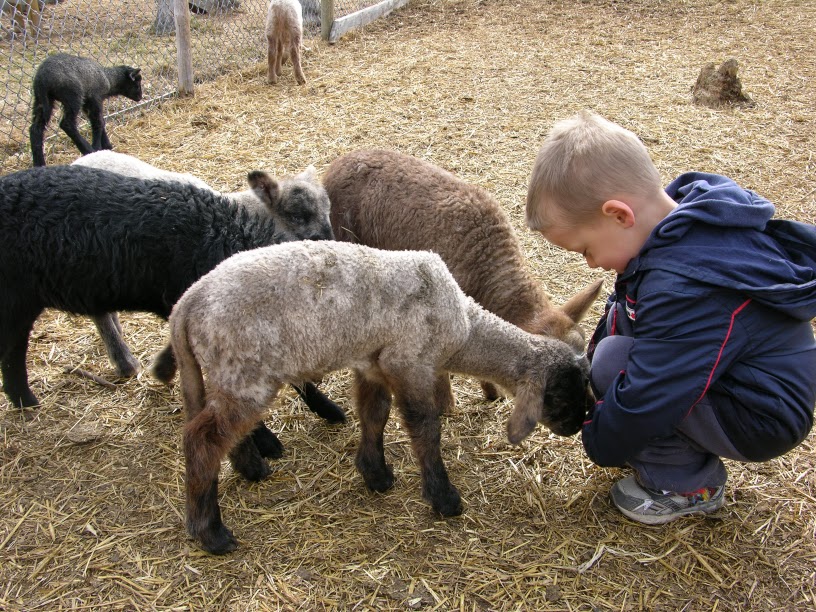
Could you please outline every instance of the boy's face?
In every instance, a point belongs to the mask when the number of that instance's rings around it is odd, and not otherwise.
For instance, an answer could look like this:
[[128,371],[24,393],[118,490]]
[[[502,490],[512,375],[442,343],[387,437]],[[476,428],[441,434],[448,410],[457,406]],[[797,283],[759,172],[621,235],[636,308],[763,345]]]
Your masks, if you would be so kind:
[[635,229],[631,211],[605,206],[604,211],[590,222],[572,227],[555,225],[542,233],[545,239],[554,244],[567,250],[578,253],[584,256],[589,267],[615,271],[619,274],[623,272],[631,259],[637,255],[643,243],[643,239]]

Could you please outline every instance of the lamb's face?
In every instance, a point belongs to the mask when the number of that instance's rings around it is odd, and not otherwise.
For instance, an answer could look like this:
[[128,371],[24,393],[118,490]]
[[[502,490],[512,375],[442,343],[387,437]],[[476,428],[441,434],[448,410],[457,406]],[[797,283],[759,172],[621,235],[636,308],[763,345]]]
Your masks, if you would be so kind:
[[511,443],[516,444],[520,442],[532,432],[538,423],[544,424],[555,434],[565,436],[571,436],[580,430],[587,413],[595,401],[589,386],[589,369],[586,357],[575,355],[569,346],[563,342],[550,339],[541,341],[551,345],[542,351],[540,363],[536,364],[528,374],[528,380],[517,388],[515,398],[515,407],[508,423],[508,438]]
[[281,186],[280,200],[276,212],[282,230],[299,235],[302,239],[313,240],[333,240],[333,234],[329,217],[330,208],[329,199],[324,188],[320,184],[297,178],[284,182]]
[[549,380],[544,390],[542,422],[558,435],[571,436],[580,430],[588,411],[594,403],[594,398],[590,389],[585,356],[578,356],[569,364],[551,370]]
[[301,240],[334,240],[330,219],[330,204],[328,196],[322,184],[316,179],[314,166],[309,166],[305,171],[293,177],[284,179],[279,181],[262,171],[249,172],[248,181],[251,189],[264,205],[269,213],[274,219],[278,229]]
[[143,95],[142,86],[142,76],[139,68],[131,68],[127,67],[123,86],[124,88],[123,95],[128,98],[134,101],[140,101]]

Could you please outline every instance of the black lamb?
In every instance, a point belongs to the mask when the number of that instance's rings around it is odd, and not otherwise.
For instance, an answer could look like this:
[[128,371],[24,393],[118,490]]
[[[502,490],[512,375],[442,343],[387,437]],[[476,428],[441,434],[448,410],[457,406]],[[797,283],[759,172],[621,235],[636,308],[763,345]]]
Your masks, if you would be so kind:
[[[38,68],[33,79],[33,95],[32,122],[29,133],[34,166],[44,166],[44,131],[50,120],[56,100],[62,104],[63,115],[59,125],[71,139],[83,155],[102,149],[112,149],[105,127],[103,100],[119,94],[137,102],[142,99],[142,78],[140,69],[124,65],[105,67],[91,59],[59,53],[47,57]],[[88,117],[92,132],[92,144],[88,142],[79,132],[77,124],[80,111]]]
[[[117,311],[147,311],[166,319],[175,303],[188,287],[226,258],[241,251],[291,240],[295,237],[276,228],[274,220],[253,215],[221,195],[190,185],[128,177],[102,170],[73,165],[26,169],[0,178],[0,364],[5,394],[13,405],[23,408],[39,404],[28,383],[26,360],[29,335],[34,323],[45,307],[90,316]],[[278,457],[283,449],[275,436],[261,423],[251,437],[262,457]],[[244,473],[240,464],[235,468],[250,480],[258,476]],[[313,384],[308,391],[320,394]]]

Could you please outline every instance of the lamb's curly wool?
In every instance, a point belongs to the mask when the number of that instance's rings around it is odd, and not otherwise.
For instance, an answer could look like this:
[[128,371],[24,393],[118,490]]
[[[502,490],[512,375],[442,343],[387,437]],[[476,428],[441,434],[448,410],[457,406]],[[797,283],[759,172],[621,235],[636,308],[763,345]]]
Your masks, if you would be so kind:
[[[63,115],[59,125],[71,139],[83,155],[94,151],[112,148],[106,131],[103,106],[106,99],[113,96],[121,95],[138,102],[142,97],[142,78],[140,69],[124,65],[105,67],[92,59],[61,53],[57,53],[46,58],[37,69],[33,81],[32,121],[29,132],[34,166],[45,166],[43,145],[44,131],[50,120],[56,102],[62,103]],[[77,123],[81,112],[87,114],[92,130],[92,143],[88,142],[79,132]]]
[[25,362],[29,332],[42,310],[50,307],[78,314],[99,315],[118,310],[151,312],[166,318],[176,300],[191,284],[225,258],[239,251],[293,239],[290,235],[280,232],[273,221],[252,215],[220,195],[188,185],[169,185],[164,181],[147,181],[80,166],[55,166],[22,171],[0,178],[0,355],[5,393],[15,406],[32,406],[38,403],[28,384]]
[[[531,333],[554,336],[571,344],[578,353],[584,351],[584,338],[577,325],[599,293],[602,284],[600,280],[580,292],[560,308],[553,306],[540,284],[530,273],[517,237],[507,216],[499,204],[486,190],[461,180],[449,172],[426,161],[394,151],[381,149],[361,149],[336,158],[324,172],[323,181],[331,202],[331,220],[336,239],[388,250],[419,249],[432,251],[440,255],[463,290],[487,310]],[[482,386],[489,400],[497,397],[496,387],[487,383]]]
[[170,318],[172,344],[177,356],[186,418],[184,441],[187,476],[187,529],[208,551],[220,554],[236,548],[237,542],[221,521],[216,492],[220,462],[228,452],[233,460],[263,472],[263,461],[245,440],[283,383],[297,384],[340,368],[355,370],[355,394],[362,436],[355,463],[369,488],[383,492],[393,485],[393,474],[383,455],[383,435],[393,393],[422,472],[423,496],[445,517],[462,511],[459,493],[449,480],[440,452],[440,415],[452,399],[448,371],[487,378],[514,392],[516,406],[507,428],[511,442],[520,442],[540,421],[562,436],[578,432],[592,398],[587,389],[587,364],[563,341],[527,333],[484,309],[462,292],[438,254],[418,251],[384,251],[347,243],[301,241],[258,249],[231,257],[190,287],[175,306]]
[[[295,239],[311,239],[316,240],[333,238],[329,216],[330,205],[327,194],[315,176],[314,166],[309,166],[305,171],[292,177],[275,179],[263,172],[255,171],[249,174],[250,189],[222,194],[228,199],[254,214],[272,218],[280,231],[290,234]],[[158,168],[130,155],[104,150],[79,157],[71,164],[111,171],[121,175],[145,179],[162,180],[170,184],[189,184],[217,193],[204,181],[190,174],[173,172]],[[111,361],[120,376],[133,376],[140,371],[140,363],[130,352],[121,335],[121,327],[115,312],[93,318]],[[318,409],[322,396],[313,396],[319,405],[309,404],[314,409]],[[313,397],[306,393],[305,399],[310,403]],[[165,378],[173,373],[164,373]],[[335,406],[338,415],[342,412]]]

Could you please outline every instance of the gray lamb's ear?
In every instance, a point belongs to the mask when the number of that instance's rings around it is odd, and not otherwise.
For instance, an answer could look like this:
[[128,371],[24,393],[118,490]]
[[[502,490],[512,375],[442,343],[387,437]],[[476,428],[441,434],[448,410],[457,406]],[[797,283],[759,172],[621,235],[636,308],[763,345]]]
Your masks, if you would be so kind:
[[280,191],[279,182],[273,177],[264,171],[256,170],[249,172],[247,179],[250,187],[259,199],[268,207],[272,207],[279,197]]
[[310,164],[305,170],[297,175],[296,178],[305,180],[311,182],[316,182],[316,168]]
[[514,400],[515,407],[508,421],[507,429],[509,441],[513,444],[518,444],[533,432],[541,418],[543,413],[543,395],[540,389],[536,391],[531,385],[522,384],[516,394]]

